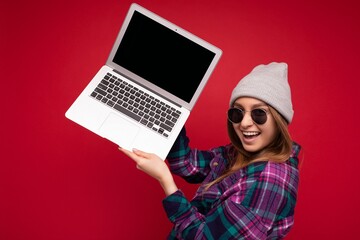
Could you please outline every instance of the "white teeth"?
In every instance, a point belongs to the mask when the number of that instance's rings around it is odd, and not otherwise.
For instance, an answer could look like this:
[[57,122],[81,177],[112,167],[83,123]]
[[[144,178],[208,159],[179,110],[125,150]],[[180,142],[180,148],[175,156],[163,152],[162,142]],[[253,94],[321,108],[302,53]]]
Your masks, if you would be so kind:
[[260,134],[257,132],[244,132],[242,133],[246,136],[254,136]]

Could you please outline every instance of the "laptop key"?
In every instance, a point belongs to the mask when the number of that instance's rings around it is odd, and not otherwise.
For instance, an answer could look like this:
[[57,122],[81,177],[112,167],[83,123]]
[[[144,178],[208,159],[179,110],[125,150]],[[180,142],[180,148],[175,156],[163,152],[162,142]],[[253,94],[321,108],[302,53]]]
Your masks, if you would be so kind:
[[98,86],[98,88],[100,88],[104,90],[107,90],[107,87],[104,85],[100,83]]
[[105,91],[99,88],[96,88],[95,91],[96,92],[104,96],[108,95],[107,94]]
[[123,107],[118,104],[115,104],[113,108],[130,117],[137,121],[140,121],[141,119],[141,117],[140,117],[127,109]]
[[160,127],[168,131],[169,132],[171,132],[172,128],[163,123],[160,123]]
[[172,122],[168,120],[166,120],[165,123],[167,125],[171,127],[171,128],[174,127],[175,124]]
[[144,124],[145,125],[149,124],[147,123],[149,122],[145,119],[141,119],[140,123]]
[[110,100],[107,102],[107,106],[108,105],[112,107],[114,106],[114,102]]

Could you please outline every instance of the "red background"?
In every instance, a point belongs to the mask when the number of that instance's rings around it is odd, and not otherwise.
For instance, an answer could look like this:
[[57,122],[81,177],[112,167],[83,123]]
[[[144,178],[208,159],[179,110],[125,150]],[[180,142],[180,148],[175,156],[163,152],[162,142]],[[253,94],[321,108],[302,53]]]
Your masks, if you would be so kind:
[[[0,239],[163,239],[171,228],[161,204],[164,194],[157,182],[136,169],[135,164],[119,152],[116,146],[66,119],[64,115],[66,110],[97,71],[105,62],[131,1],[127,0],[79,1],[0,1],[1,128],[0,195]],[[286,61],[289,65],[289,80],[291,85],[295,115],[290,128],[293,138],[303,146],[300,186],[294,227],[287,239],[355,239],[358,235],[360,190],[358,153],[360,148],[358,139],[359,133],[359,64],[360,22],[357,1],[255,1],[233,0],[222,1],[188,0],[139,0],[138,3],[223,49],[223,55],[218,65],[187,123],[192,146],[207,148],[228,142],[224,116],[231,91],[238,81],[256,65],[273,61]],[[197,186],[189,185],[180,179],[176,178],[179,187],[191,198]]]

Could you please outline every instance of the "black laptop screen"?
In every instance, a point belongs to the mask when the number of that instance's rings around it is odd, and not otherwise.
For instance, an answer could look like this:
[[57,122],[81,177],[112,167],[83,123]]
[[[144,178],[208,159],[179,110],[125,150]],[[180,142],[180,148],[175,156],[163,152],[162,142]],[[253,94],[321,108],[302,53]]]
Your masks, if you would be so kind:
[[114,57],[113,62],[147,80],[187,102],[190,102],[208,68],[213,60],[215,53],[195,43],[149,18],[135,11],[127,29]]

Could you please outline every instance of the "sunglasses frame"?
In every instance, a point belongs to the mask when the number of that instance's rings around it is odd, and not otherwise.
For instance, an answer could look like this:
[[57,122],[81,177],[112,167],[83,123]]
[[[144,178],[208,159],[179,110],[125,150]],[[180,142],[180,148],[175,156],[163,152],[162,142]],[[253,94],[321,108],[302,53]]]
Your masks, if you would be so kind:
[[[236,107],[232,107],[228,109],[227,113],[227,117],[228,121],[229,121],[234,124],[238,124],[241,123],[244,118],[246,112],[250,112],[250,115],[253,122],[257,125],[262,125],[266,123],[268,119],[267,114],[268,116],[269,111],[259,107],[253,109],[249,111],[246,111],[240,108]],[[242,117],[240,121],[238,122],[233,122],[229,117],[229,111],[234,109],[237,110],[241,112],[242,112]],[[253,115],[253,111],[256,110],[260,110],[264,112],[266,117],[265,121],[262,123],[261,121],[260,123],[255,120]]]

